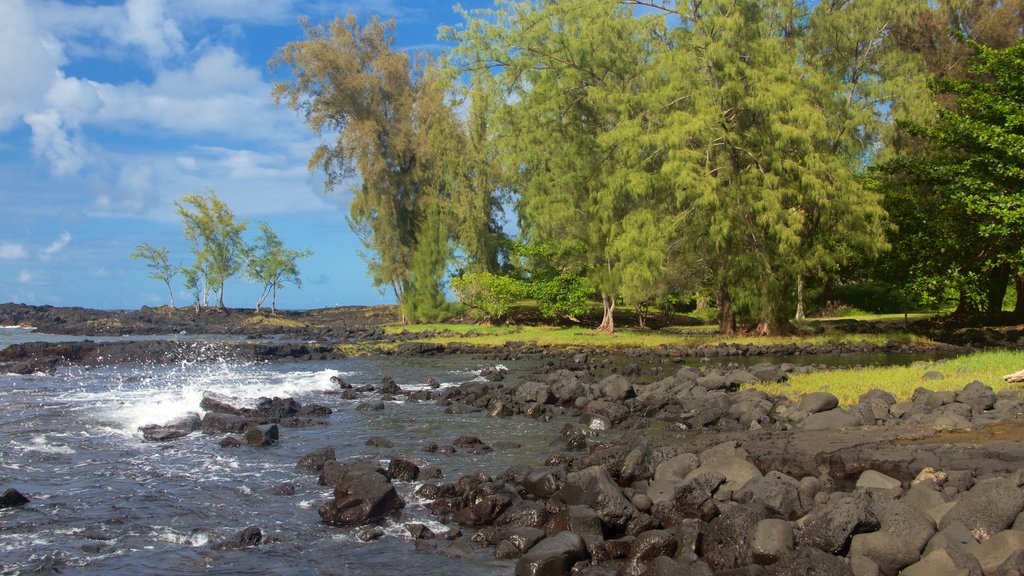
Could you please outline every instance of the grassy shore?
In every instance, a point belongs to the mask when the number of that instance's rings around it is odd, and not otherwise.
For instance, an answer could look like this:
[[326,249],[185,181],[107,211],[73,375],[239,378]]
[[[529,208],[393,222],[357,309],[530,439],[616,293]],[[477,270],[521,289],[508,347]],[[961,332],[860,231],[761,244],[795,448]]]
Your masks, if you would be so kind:
[[[1022,389],[1022,384],[1007,384],[1001,377],[1024,368],[1024,351],[1009,351],[1003,350],[977,353],[949,359],[930,362],[920,362],[906,366],[836,370],[792,376],[789,381],[775,384],[757,384],[752,387],[774,395],[784,395],[794,400],[807,393],[819,391],[828,391],[837,396],[843,406],[854,405],[862,394],[874,388],[883,389],[893,394],[899,400],[909,399],[919,386],[935,391],[960,390],[967,384],[976,380],[988,385],[997,391],[1005,388]],[[925,373],[933,373],[931,378],[926,379]],[[934,373],[942,374],[940,379]]]
[[543,346],[627,348],[653,348],[661,346],[674,346],[691,347],[720,344],[747,344],[772,345],[809,343],[822,344],[831,342],[852,343],[866,342],[874,344],[893,342],[904,344],[917,343],[929,343],[927,339],[905,332],[895,331],[871,334],[850,334],[823,324],[819,333],[809,335],[768,337],[752,336],[725,336],[715,333],[715,326],[693,326],[669,328],[656,331],[642,331],[629,328],[620,329],[611,335],[599,333],[584,327],[463,325],[457,324],[420,324],[387,327],[386,331],[393,334],[408,332],[426,334],[413,341],[440,343],[467,342],[488,346],[500,346],[510,342],[528,342]]

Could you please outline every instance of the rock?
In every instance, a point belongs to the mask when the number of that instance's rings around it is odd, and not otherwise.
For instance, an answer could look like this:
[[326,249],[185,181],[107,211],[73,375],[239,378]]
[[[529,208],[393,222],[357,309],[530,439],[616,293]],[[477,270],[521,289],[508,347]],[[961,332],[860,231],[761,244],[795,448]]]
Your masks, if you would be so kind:
[[237,448],[242,445],[242,441],[234,436],[227,436],[219,441],[219,446],[223,448]]
[[563,486],[565,478],[565,472],[564,468],[558,467],[544,467],[532,469],[524,478],[521,483],[528,493],[537,498],[542,499],[547,498],[559,490]]
[[30,500],[14,488],[7,488],[0,497],[0,509],[16,507],[24,505],[30,502]]
[[384,530],[380,527],[374,527],[361,532],[357,536],[362,542],[368,542],[379,539],[385,535]]
[[846,428],[858,427],[861,423],[861,419],[856,413],[852,411],[848,413],[841,408],[835,408],[831,410],[810,414],[803,421],[801,427],[805,430],[815,431],[816,430],[840,430]]
[[858,533],[876,531],[880,525],[877,517],[870,507],[867,497],[863,495],[849,495],[843,494],[834,498],[825,506],[810,513],[803,523],[803,529],[798,533],[797,541],[802,548],[812,547],[830,554],[839,554],[845,551],[852,536]]
[[490,450],[489,446],[485,444],[482,440],[474,436],[462,436],[454,440],[452,444],[457,448],[461,448],[469,450],[472,453]]
[[1024,532],[1005,530],[993,535],[985,541],[981,542],[972,551],[973,555],[977,558],[985,575],[995,574],[1009,560],[1019,552],[1024,551]]
[[273,445],[277,443],[279,439],[279,431],[277,423],[268,425],[252,426],[246,428],[243,438],[243,443],[250,446],[261,447],[265,447]]
[[621,488],[614,483],[603,466],[592,466],[581,471],[568,474],[563,488],[554,497],[569,505],[584,505],[593,508],[605,525],[613,529],[621,529],[639,513],[632,504],[623,494]]
[[333,447],[325,447],[307,454],[300,458],[296,466],[298,469],[314,473],[318,473],[322,471],[326,462],[336,460],[336,453]]
[[957,401],[969,405],[975,413],[992,410],[996,403],[997,397],[992,388],[985,384],[979,381],[973,381],[964,387],[964,389],[956,394]]
[[568,531],[578,535],[583,539],[588,551],[604,541],[604,531],[601,520],[594,510],[586,506],[579,506],[571,505],[563,508],[553,515],[544,528],[546,533],[550,535]]
[[755,504],[742,504],[722,508],[721,514],[709,522],[702,541],[702,557],[714,570],[725,570],[737,568],[753,562],[751,546],[751,540],[759,523],[766,519],[767,513],[763,506]]
[[811,414],[832,410],[839,406],[838,398],[834,395],[828,392],[814,392],[805,394],[799,399],[798,408],[802,411]]
[[699,466],[699,459],[695,454],[683,453],[663,462],[656,467],[652,484],[647,490],[647,494],[654,502],[669,501],[674,498],[676,489],[687,475]]
[[213,412],[208,412],[202,417],[201,429],[204,434],[227,433],[240,433],[244,432],[249,423],[246,419],[236,414]]
[[758,468],[741,456],[726,455],[714,458],[705,463],[702,455],[702,465],[692,471],[684,478],[684,482],[701,475],[709,473],[721,474],[726,480],[721,488],[731,494],[739,490],[752,479],[761,477],[762,475]]
[[629,379],[621,375],[613,374],[600,381],[597,385],[603,397],[609,401],[620,403],[636,396],[633,384]]
[[916,509],[898,500],[877,502],[874,508],[880,523],[880,529],[875,532],[854,535],[850,545],[850,555],[861,555],[869,558],[877,564],[882,574],[894,576],[903,568],[918,561],[924,548],[935,532],[932,520]]
[[938,526],[942,518],[955,503],[947,502],[944,496],[935,488],[934,484],[927,482],[912,484],[903,496],[901,500],[905,503],[913,507],[928,516]]
[[678,545],[675,535],[665,530],[650,530],[637,535],[631,547],[627,557],[629,562],[640,563],[648,562],[659,556],[674,556]]
[[507,530],[503,534],[504,541],[511,543],[519,552],[524,553],[532,548],[545,537],[545,533],[542,529],[531,527],[519,527]]
[[378,436],[372,436],[366,440],[365,445],[369,447],[386,448],[393,448],[394,444],[389,439]]
[[424,524],[420,523],[409,523],[404,525],[404,527],[413,539],[419,540],[422,539],[436,539],[436,534],[431,529]]
[[279,496],[292,496],[296,494],[296,488],[294,484],[286,481],[273,487],[268,490],[268,494]]
[[753,561],[758,564],[763,565],[773,564],[786,554],[794,550],[794,535],[791,525],[784,520],[776,519],[765,519],[758,522],[755,528],[750,547]]
[[319,507],[319,514],[325,523],[340,526],[362,525],[379,520],[404,507],[405,503],[385,476],[377,472],[362,471],[355,473],[354,469],[350,469],[343,479],[338,482],[334,490],[335,498]]
[[188,435],[195,431],[199,430],[202,424],[200,417],[197,413],[190,412],[165,424],[159,425],[149,425],[140,427],[143,437],[147,441],[166,441],[183,437]]
[[233,539],[222,542],[214,546],[214,549],[223,550],[229,550],[257,546],[261,544],[263,540],[262,532],[257,526],[250,526],[237,533]]
[[336,484],[349,472],[350,465],[334,460],[330,460],[325,462],[318,479],[319,484],[327,486],[332,486]]
[[791,576],[795,575],[832,576],[853,576],[850,566],[844,559],[825,552],[815,547],[805,547],[798,547],[795,552],[784,555],[778,562],[766,568],[766,574],[770,576]]
[[241,409],[235,406],[242,402],[240,399],[220,394],[210,391],[204,391],[202,400],[200,402],[200,408],[206,412],[225,413],[238,415]]
[[407,482],[411,482],[418,479],[420,472],[420,468],[414,462],[400,458],[393,458],[389,464],[387,472],[387,477],[392,480],[397,480]]
[[743,503],[757,502],[765,506],[773,515],[786,520],[794,520],[804,514],[806,508],[802,503],[800,493],[800,483],[793,478],[779,472],[773,471],[762,477],[756,477],[747,482],[733,497],[735,501]]
[[378,390],[381,394],[390,395],[399,395],[404,392],[401,388],[391,377],[385,376],[382,380]]
[[872,470],[865,470],[858,478],[855,488],[869,490],[892,490],[899,489],[903,486],[900,481],[879,472]]
[[725,481],[725,477],[721,473],[709,472],[692,478],[678,486],[671,502],[673,512],[685,518],[699,518],[705,521],[711,521],[720,511],[714,501],[714,494]]
[[907,567],[900,572],[901,576],[971,576],[971,570],[959,567],[955,564],[950,555],[946,550],[937,550],[923,558],[918,562]]
[[966,493],[958,501],[943,517],[939,527],[944,528],[955,522],[961,522],[977,540],[982,541],[1010,526],[1016,517],[1024,508],[1024,493],[1012,479],[993,478],[978,482]]
[[587,559],[587,550],[581,537],[573,532],[562,532],[545,539],[538,543],[517,561],[515,569],[515,576],[543,576],[566,575],[575,563]]

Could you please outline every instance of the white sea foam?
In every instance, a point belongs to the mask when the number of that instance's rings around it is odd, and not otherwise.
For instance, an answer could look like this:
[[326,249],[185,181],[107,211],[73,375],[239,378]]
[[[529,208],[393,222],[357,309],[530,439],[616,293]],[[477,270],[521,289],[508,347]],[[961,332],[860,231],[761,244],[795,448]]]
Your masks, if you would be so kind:
[[152,531],[149,536],[158,541],[193,547],[205,546],[209,541],[209,535],[202,532],[196,532],[184,533],[177,531],[172,528],[163,526],[154,526]]
[[37,329],[34,327],[22,326],[14,325],[7,326],[0,326],[0,329],[12,330],[16,330],[33,331]]
[[13,446],[26,452],[30,452],[50,454],[57,454],[68,455],[73,454],[77,451],[65,444],[56,442],[44,435],[35,436],[26,444],[13,443]]

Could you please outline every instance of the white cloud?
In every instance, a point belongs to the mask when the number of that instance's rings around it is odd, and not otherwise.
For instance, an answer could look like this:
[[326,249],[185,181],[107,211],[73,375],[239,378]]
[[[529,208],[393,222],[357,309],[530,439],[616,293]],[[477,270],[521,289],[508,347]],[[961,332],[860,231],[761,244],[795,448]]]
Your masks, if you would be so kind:
[[41,157],[48,160],[55,175],[62,176],[73,175],[79,171],[86,162],[86,153],[84,144],[78,135],[67,129],[59,113],[55,109],[44,112],[26,115],[24,120],[32,128],[32,137],[33,151],[37,157]]
[[15,243],[8,243],[0,243],[0,260],[11,260],[24,259],[28,257],[28,252],[23,245]]
[[0,20],[0,78],[6,79],[0,85],[0,131],[9,130],[25,114],[37,111],[51,85],[59,77],[59,68],[65,62],[61,45],[53,35],[39,29],[31,13],[23,0],[3,0],[3,16]]
[[67,247],[71,240],[71,236],[69,232],[65,231],[52,243],[41,251],[41,254],[44,258],[52,256],[57,254]]
[[175,21],[164,17],[164,0],[127,0],[124,7],[126,18],[121,24],[119,33],[112,39],[127,46],[140,45],[151,59],[159,61],[169,56],[183,53],[185,46],[184,38]]
[[18,282],[22,284],[28,284],[35,283],[37,279],[36,275],[27,270],[24,269],[20,271],[18,278]]

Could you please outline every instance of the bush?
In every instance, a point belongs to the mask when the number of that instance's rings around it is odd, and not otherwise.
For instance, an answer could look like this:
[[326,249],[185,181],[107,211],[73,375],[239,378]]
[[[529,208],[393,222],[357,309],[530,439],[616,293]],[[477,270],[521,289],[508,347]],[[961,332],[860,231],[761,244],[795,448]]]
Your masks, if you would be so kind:
[[506,276],[501,276],[485,272],[471,272],[451,279],[451,288],[462,303],[469,308],[475,310],[485,319],[492,322],[500,321],[508,315],[513,305],[527,295],[527,289],[521,280]]
[[579,276],[560,275],[550,279],[537,281],[530,284],[530,294],[538,303],[538,308],[542,315],[548,318],[565,317],[575,321],[588,311],[588,302],[592,291]]

